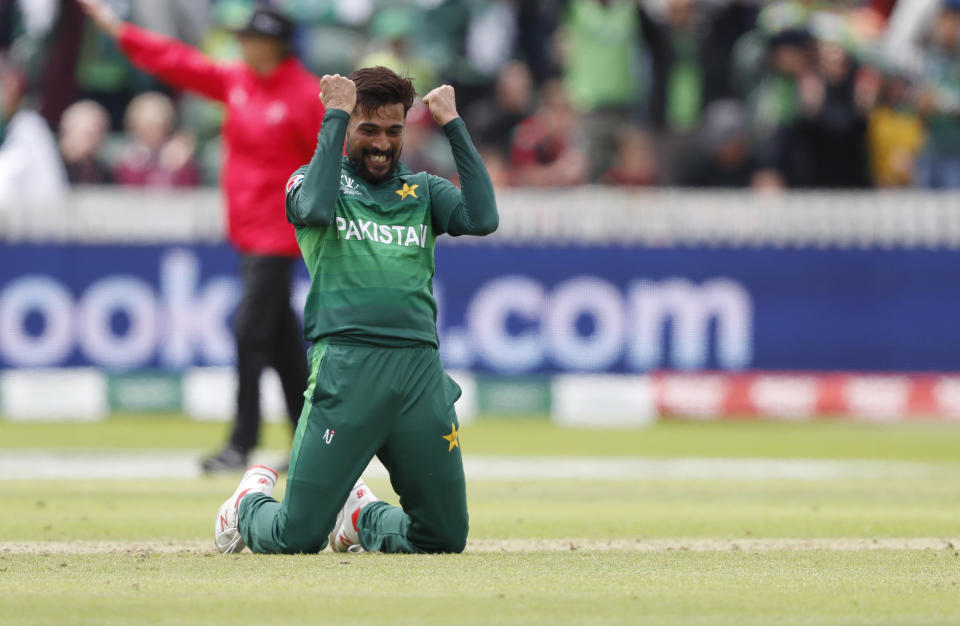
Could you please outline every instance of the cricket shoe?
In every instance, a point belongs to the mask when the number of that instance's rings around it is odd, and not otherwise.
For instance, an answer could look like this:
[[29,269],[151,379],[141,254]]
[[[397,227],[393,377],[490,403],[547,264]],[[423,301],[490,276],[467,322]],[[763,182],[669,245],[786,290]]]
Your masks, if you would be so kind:
[[329,534],[329,545],[334,552],[362,552],[363,548],[360,543],[359,534],[357,523],[360,512],[367,505],[378,500],[361,478],[357,480],[337,518],[333,531]]
[[218,453],[205,458],[201,462],[201,470],[206,474],[216,473],[239,472],[245,470],[248,466],[247,460],[248,454],[241,450],[228,445]]
[[237,488],[230,498],[225,501],[218,511],[215,523],[215,543],[219,552],[226,554],[240,552],[245,546],[238,528],[238,514],[240,501],[251,493],[262,493],[271,497],[278,477],[277,472],[269,467],[262,465],[257,465],[249,468],[244,474]]

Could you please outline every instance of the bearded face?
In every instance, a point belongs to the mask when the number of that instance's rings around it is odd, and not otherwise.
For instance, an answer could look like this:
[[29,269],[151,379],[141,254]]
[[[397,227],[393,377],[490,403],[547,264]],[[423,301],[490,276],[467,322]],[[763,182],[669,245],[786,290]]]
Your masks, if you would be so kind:
[[353,112],[348,125],[346,139],[346,149],[348,159],[361,178],[372,184],[378,184],[390,178],[398,166],[403,144],[405,113],[402,103],[381,106],[370,113],[359,110]]

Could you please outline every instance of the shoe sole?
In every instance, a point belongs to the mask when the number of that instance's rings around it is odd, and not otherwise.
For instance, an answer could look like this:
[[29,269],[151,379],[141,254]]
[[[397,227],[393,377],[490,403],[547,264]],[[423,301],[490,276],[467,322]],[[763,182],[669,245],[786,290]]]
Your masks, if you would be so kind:
[[[222,548],[217,544],[217,548],[221,554],[233,554],[241,551],[244,549],[245,545],[239,532],[235,529],[230,529],[236,531],[236,536],[226,546]],[[228,533],[224,533],[225,536]]]
[[[222,554],[231,554],[242,551],[245,547],[242,537],[237,527],[228,528],[221,532],[216,529],[216,521],[215,524],[215,545],[218,551]],[[217,518],[218,521],[225,516],[225,511],[234,500],[237,509],[240,501],[247,494],[255,489],[251,487],[246,489],[238,494],[232,496],[218,509]],[[247,468],[245,473],[255,469],[265,470],[271,474],[273,483],[270,487],[269,492],[260,491],[271,497],[273,490],[278,479],[278,473],[271,467],[264,465],[255,465]],[[237,534],[225,546],[221,547],[218,538],[229,535],[231,532]]]
[[335,552],[342,552],[336,549],[336,540],[340,530],[341,524],[343,518],[343,514],[342,509],[338,514],[336,520],[333,530],[331,532],[328,536],[328,542],[331,550]]

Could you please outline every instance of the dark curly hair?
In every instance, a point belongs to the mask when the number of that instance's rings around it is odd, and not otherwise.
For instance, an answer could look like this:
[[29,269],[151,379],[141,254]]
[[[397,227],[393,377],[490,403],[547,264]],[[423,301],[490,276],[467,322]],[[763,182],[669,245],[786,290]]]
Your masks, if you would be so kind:
[[356,84],[357,89],[356,110],[364,114],[371,114],[382,106],[400,103],[404,105],[404,115],[412,106],[416,93],[410,78],[405,76],[400,76],[385,66],[378,66],[359,69],[350,74],[348,78]]

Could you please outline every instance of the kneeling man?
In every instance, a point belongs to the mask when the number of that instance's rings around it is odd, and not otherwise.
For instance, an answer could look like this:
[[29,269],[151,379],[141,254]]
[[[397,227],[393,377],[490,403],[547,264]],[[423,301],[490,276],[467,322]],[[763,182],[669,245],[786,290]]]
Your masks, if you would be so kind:
[[[465,546],[468,528],[465,484],[454,404],[461,390],[444,371],[439,355],[436,325],[437,306],[432,290],[435,239],[440,235],[487,235],[497,229],[498,217],[491,180],[457,112],[453,87],[443,85],[424,96],[425,104],[450,141],[462,188],[424,172],[412,173],[400,160],[406,115],[416,95],[410,81],[383,67],[358,69],[349,76],[323,76],[321,97],[326,111],[315,154],[309,164],[297,170],[287,183],[286,209],[311,277],[304,322],[311,368],[305,406],[294,439],[285,496],[282,503],[271,497],[277,474],[265,466],[251,467],[217,514],[214,539],[220,552],[235,552],[246,546],[257,553],[313,553],[330,543],[333,550],[420,553],[461,552]],[[383,464],[400,499],[400,508],[377,499],[359,477],[375,454]]]

